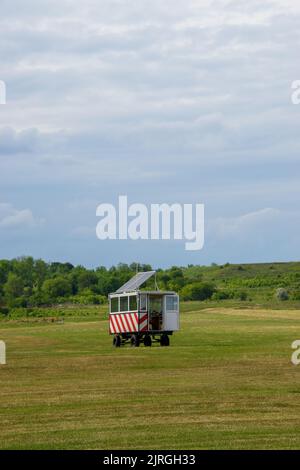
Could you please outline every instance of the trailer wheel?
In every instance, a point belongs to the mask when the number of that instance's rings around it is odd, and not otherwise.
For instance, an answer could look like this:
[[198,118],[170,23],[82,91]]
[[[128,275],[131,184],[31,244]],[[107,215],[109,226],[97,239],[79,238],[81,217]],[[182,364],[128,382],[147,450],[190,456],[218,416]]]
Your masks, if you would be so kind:
[[135,347],[139,347],[140,345],[140,340],[138,335],[134,334],[131,337],[131,346]]
[[121,345],[121,338],[118,334],[117,336],[114,336],[113,341],[113,346],[116,347],[120,347]]
[[150,335],[145,335],[144,340],[144,346],[147,347],[151,347],[152,345],[152,340]]
[[169,337],[167,334],[163,334],[160,339],[160,342],[161,346],[169,346],[170,342]]

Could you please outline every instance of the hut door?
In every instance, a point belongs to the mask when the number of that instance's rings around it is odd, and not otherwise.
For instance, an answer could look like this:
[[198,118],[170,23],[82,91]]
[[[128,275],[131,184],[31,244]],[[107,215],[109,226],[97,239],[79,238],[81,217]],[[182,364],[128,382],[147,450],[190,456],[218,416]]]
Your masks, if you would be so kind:
[[160,296],[155,295],[153,296],[149,295],[149,321],[150,329],[155,331],[159,331],[162,330],[162,320],[163,302],[163,298]]
[[179,328],[179,300],[178,295],[166,295],[165,297],[164,322],[164,329],[167,331],[177,331]]

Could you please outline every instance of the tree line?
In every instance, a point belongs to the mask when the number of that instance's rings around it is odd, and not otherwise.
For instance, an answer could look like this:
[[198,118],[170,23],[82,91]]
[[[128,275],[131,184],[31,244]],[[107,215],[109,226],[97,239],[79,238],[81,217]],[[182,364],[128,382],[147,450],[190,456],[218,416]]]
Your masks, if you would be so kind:
[[[115,291],[138,271],[147,271],[152,270],[152,265],[134,263],[128,264],[122,263],[108,268],[101,266],[94,269],[88,269],[80,265],[75,267],[72,263],[48,262],[30,257],[22,257],[10,260],[0,260],[0,313],[6,314],[15,309],[25,309],[50,306],[66,303],[85,305],[106,303],[108,294]],[[242,301],[269,302],[275,299],[300,301],[300,262],[292,263],[273,263],[236,265],[228,263],[219,266],[213,262],[211,266],[189,265],[185,267],[174,266],[167,269],[157,269],[157,285],[162,290],[170,290],[178,292],[182,300],[189,300]],[[154,289],[153,277],[146,286]]]
[[[4,313],[13,308],[47,306],[67,302],[82,304],[100,304],[106,302],[108,294],[115,291],[138,271],[152,270],[151,265],[133,263],[129,265],[124,263],[108,268],[101,266],[94,269],[88,269],[82,266],[75,266],[70,263],[52,262],[48,263],[40,259],[34,259],[30,257],[22,257],[10,260],[0,260],[0,307]],[[214,286],[209,283],[197,283],[193,286],[187,286],[188,280],[184,278],[183,268],[174,267],[167,270],[157,270],[157,281],[161,289],[181,291],[186,299],[203,299],[208,298],[214,293]],[[197,281],[201,280],[201,275]]]

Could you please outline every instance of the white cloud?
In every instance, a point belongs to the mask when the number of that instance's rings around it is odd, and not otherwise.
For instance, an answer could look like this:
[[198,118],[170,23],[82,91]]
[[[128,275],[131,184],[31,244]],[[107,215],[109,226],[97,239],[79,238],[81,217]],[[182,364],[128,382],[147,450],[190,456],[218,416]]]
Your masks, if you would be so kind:
[[38,219],[34,217],[32,211],[29,209],[21,209],[21,210],[14,208],[11,204],[5,203],[0,203],[0,229],[10,230],[31,228],[41,225],[43,223],[43,219]]
[[209,233],[212,238],[220,239],[224,238],[225,239],[229,238],[233,240],[251,240],[251,238],[262,233],[270,235],[276,226],[276,232],[281,230],[284,231],[284,226],[288,218],[299,219],[299,212],[297,218],[294,212],[292,213],[269,207],[268,207],[234,217],[219,217],[209,221],[208,226]]
[[264,208],[259,210],[241,215],[236,217],[217,218],[209,223],[209,229],[211,234],[217,238],[238,237],[252,234],[257,230],[265,229],[270,230],[270,225],[275,222],[277,223],[283,215],[280,210],[272,208]]

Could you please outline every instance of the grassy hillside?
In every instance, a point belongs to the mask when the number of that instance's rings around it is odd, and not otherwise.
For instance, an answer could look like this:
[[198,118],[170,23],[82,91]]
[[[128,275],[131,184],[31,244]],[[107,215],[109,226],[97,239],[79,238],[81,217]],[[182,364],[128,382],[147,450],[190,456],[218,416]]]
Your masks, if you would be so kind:
[[184,276],[190,282],[195,282],[195,280],[200,278],[205,282],[211,282],[216,286],[217,290],[231,293],[233,298],[239,299],[238,293],[245,292],[247,301],[262,302],[273,302],[277,288],[284,288],[288,290],[290,295],[290,300],[300,301],[300,262],[291,262],[287,263],[272,263],[250,264],[237,264],[215,265],[210,267],[190,266],[184,270]]
[[0,367],[1,384],[0,395],[0,448],[5,449],[19,448],[30,449],[56,448],[61,449],[138,449],[201,449],[266,448],[295,449],[300,447],[300,432],[299,428],[300,410],[298,397],[300,389],[299,369],[290,362],[292,341],[300,337],[300,310],[277,310],[229,308],[199,308],[203,303],[186,303],[181,318],[181,331],[173,336],[169,348],[151,347],[113,349],[107,331],[108,326],[104,309],[96,320],[89,311],[89,322],[82,317],[76,323],[70,315],[65,323],[40,322],[7,321],[0,324],[0,338],[7,342],[8,364]]

